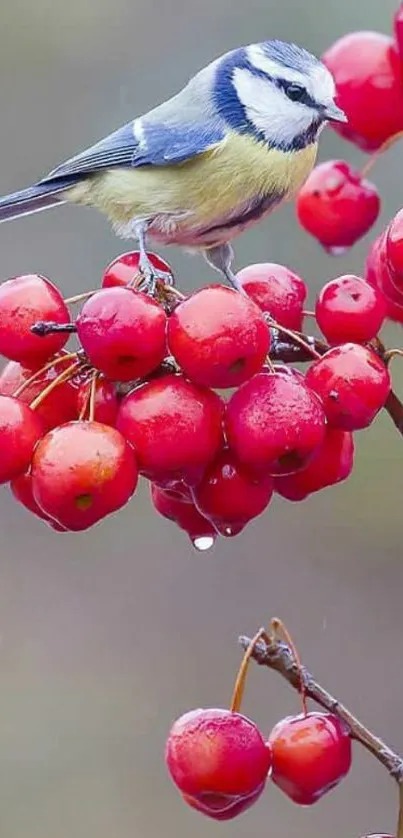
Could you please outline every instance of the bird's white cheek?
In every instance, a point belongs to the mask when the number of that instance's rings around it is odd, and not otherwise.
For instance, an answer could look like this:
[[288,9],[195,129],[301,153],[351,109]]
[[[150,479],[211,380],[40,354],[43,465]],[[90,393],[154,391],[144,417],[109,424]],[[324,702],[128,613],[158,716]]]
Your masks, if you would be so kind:
[[254,125],[257,131],[262,132],[269,143],[291,143],[294,137],[308,129],[312,121],[312,115],[309,109],[288,99],[281,90],[268,80],[258,78],[244,68],[236,68],[234,75],[234,84],[239,99],[244,106],[248,120]]

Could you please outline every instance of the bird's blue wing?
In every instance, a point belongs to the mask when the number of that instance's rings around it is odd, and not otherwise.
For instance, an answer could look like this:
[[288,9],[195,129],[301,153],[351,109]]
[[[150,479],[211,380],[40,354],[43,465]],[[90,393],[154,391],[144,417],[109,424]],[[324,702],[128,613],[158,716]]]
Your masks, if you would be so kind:
[[208,124],[166,124],[154,120],[149,121],[145,118],[141,118],[127,124],[85,151],[57,167],[41,182],[45,183],[67,177],[76,180],[83,176],[106,169],[117,167],[135,168],[141,166],[161,166],[181,163],[216,147],[224,138],[223,126]]

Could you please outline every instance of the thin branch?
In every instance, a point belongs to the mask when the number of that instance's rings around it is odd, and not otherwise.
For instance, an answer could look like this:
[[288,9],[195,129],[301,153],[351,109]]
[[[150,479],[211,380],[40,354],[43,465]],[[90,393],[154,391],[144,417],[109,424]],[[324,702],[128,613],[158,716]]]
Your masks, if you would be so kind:
[[385,409],[388,414],[392,420],[395,426],[401,435],[403,435],[403,405],[402,403],[393,390],[392,390],[389,395],[387,400],[385,404]]
[[[399,784],[403,784],[403,759],[368,729],[342,704],[314,679],[306,669],[302,666],[302,673],[304,678],[306,694],[324,709],[338,716],[348,727],[351,737],[357,741],[365,748],[387,769],[390,774]],[[285,643],[272,639],[269,643],[263,639],[258,641],[254,646],[251,656],[257,663],[279,673],[295,689],[299,691],[301,673],[289,647]],[[243,649],[247,649],[251,642],[250,638],[241,635],[239,642]]]
[[309,349],[290,337],[283,337],[276,328],[272,328],[271,331],[272,338],[270,350],[270,357],[272,361],[286,363],[297,363],[312,362],[314,353],[322,355],[331,348],[325,342],[314,337],[303,335],[304,341],[313,351],[309,351]]

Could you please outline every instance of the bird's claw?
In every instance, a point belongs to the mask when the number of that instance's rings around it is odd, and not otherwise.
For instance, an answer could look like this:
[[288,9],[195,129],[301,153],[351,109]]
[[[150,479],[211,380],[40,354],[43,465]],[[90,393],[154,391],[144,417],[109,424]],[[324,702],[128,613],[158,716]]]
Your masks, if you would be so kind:
[[136,282],[136,289],[151,296],[155,296],[158,283],[161,283],[166,286],[170,287],[174,287],[174,277],[172,273],[156,269],[149,263],[143,266],[140,262],[140,267],[141,279]]

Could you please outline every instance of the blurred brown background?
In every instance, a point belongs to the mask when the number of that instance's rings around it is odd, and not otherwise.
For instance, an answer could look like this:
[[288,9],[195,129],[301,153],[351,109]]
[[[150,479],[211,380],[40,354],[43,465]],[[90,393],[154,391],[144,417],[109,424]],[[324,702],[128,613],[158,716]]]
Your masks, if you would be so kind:
[[[403,581],[401,492],[402,442],[385,416],[357,439],[356,471],[349,483],[296,506],[276,499],[267,513],[235,540],[222,540],[213,553],[195,555],[184,535],[151,512],[144,488],[125,511],[85,535],[58,536],[11,501],[7,487],[0,494],[1,550],[0,573],[0,834],[6,838],[186,838],[210,838],[213,834],[313,838],[355,838],[371,831],[395,830],[394,786],[377,764],[357,748],[352,774],[341,787],[311,810],[300,810],[272,787],[253,810],[230,824],[216,824],[182,806],[162,763],[165,738],[173,718],[191,707],[226,704],[240,655],[236,642],[238,632],[250,632],[276,614],[288,621],[307,666],[395,747],[403,751],[402,593]],[[348,0],[206,0],[185,4],[179,0],[3,0],[0,12],[0,192],[16,190],[174,91],[199,67],[232,46],[274,36],[296,40],[319,54],[339,35],[356,28],[389,30],[396,0],[368,0],[361,6]],[[87,209],[65,208],[0,227],[1,277],[40,270],[72,294],[98,283],[103,266],[127,246],[114,238],[103,219]],[[368,240],[339,262],[331,261],[296,225],[291,207],[237,242],[237,265],[262,260],[285,262],[308,280],[313,293],[326,279],[344,272],[361,272]],[[254,668],[244,705],[267,733],[281,715],[298,711],[297,698],[278,677]],[[396,148],[378,163],[374,176],[385,198],[381,224],[402,205],[402,149]],[[200,285],[213,279],[203,261],[169,253],[184,285]],[[359,164],[360,153],[328,132],[321,143],[321,158],[341,155]],[[402,343],[401,329],[388,330],[389,344]],[[403,378],[395,361],[396,387],[403,391]]]

